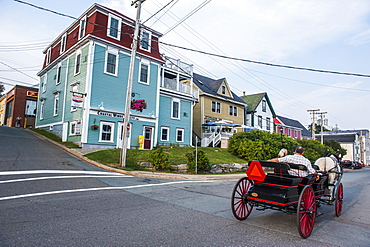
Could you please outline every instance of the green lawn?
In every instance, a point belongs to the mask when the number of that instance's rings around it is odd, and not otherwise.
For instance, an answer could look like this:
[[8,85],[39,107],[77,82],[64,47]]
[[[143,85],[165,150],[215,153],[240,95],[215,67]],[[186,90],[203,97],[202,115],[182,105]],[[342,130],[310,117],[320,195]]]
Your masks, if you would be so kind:
[[[235,156],[229,153],[226,149],[207,147],[198,147],[198,151],[201,150],[205,153],[211,164],[221,164],[244,163],[248,162]],[[107,149],[83,155],[90,159],[109,166],[115,167],[119,167],[121,151],[121,149]],[[148,162],[148,155],[155,150],[148,150],[128,149],[126,157],[126,165],[125,170],[146,170],[136,164],[139,162]],[[196,147],[174,147],[172,148],[164,148],[164,153],[168,154],[169,160],[173,165],[186,164],[188,161],[185,155],[194,151]],[[61,138],[47,131],[40,129],[32,129],[32,131],[36,132],[52,140],[69,148],[78,148],[79,146],[74,143],[70,142],[62,142]]]
[[[220,164],[243,163],[248,162],[235,156],[229,153],[226,149],[216,148],[210,148],[198,148],[198,150],[202,150],[209,159],[211,164]],[[109,166],[118,167],[119,165],[121,149],[111,149],[107,150],[103,150],[88,154],[84,155],[90,159]],[[128,151],[127,149],[126,168],[124,169],[131,170],[144,170],[141,168],[136,164],[139,162],[148,162],[148,156],[153,150],[145,150],[129,149]],[[172,148],[164,149],[164,153],[168,154],[171,164],[175,165],[182,164],[186,164],[187,162],[186,154],[194,151],[196,149],[193,147],[174,147]]]

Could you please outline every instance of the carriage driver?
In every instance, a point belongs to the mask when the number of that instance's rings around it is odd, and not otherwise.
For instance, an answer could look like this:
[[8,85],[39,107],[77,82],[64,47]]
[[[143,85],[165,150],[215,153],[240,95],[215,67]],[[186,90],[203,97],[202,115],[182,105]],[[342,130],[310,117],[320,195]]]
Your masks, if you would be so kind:
[[287,155],[283,157],[275,158],[274,158],[268,161],[277,162],[281,162],[297,164],[306,166],[308,171],[299,170],[295,169],[290,169],[289,172],[290,175],[302,177],[312,176],[317,178],[318,175],[316,171],[312,166],[310,161],[306,158],[303,156],[304,152],[304,150],[302,146],[296,146],[294,149],[294,154],[292,155]]

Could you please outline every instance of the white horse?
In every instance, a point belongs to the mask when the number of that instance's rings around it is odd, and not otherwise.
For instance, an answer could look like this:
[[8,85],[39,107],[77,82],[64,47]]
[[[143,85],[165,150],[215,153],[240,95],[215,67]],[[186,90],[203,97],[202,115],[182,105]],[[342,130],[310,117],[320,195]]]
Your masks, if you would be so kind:
[[319,167],[319,171],[323,172],[328,174],[328,188],[330,193],[329,200],[331,201],[333,198],[333,189],[336,184],[341,181],[340,180],[342,175],[342,168],[340,165],[339,157],[335,154],[331,153],[328,157],[322,157],[316,160],[314,164],[315,165]]

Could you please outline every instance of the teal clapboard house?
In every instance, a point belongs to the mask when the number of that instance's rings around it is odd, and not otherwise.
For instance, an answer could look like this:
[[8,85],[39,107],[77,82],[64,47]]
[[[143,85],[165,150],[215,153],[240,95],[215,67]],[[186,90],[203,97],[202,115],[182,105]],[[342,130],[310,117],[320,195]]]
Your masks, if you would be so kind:
[[[113,10],[98,4],[94,4],[87,10],[45,49],[45,59],[42,70],[38,73],[40,80],[38,107],[36,122],[36,127],[46,129],[62,137],[62,141],[69,141],[77,143],[83,148],[122,148],[122,132],[127,92],[127,88],[131,54],[131,45],[135,24],[133,20]],[[158,32],[142,25],[140,32],[140,43],[135,61],[131,100],[130,125],[127,137],[129,148],[138,148],[140,136],[144,139],[143,149],[151,149],[157,145],[166,145],[175,144],[181,146],[191,145],[192,127],[192,113],[193,105],[197,100],[197,91],[193,88],[192,77],[192,67],[178,60],[162,57],[159,51],[158,40],[162,35]],[[136,100],[144,102],[139,109],[133,106]]]

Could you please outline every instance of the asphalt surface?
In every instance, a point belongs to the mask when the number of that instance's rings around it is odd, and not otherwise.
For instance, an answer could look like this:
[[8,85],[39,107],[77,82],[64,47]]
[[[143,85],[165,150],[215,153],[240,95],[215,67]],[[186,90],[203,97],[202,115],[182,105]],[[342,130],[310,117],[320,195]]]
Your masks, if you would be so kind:
[[81,160],[95,166],[108,171],[120,173],[133,176],[141,177],[154,178],[167,179],[190,180],[196,180],[200,181],[211,180],[235,180],[245,176],[243,174],[211,174],[203,175],[185,174],[165,173],[145,171],[127,171],[107,166],[98,162],[89,159],[83,155],[90,152],[98,151],[104,149],[70,149],[42,135],[30,130],[26,129],[26,130],[39,138],[47,141],[66,151]]

